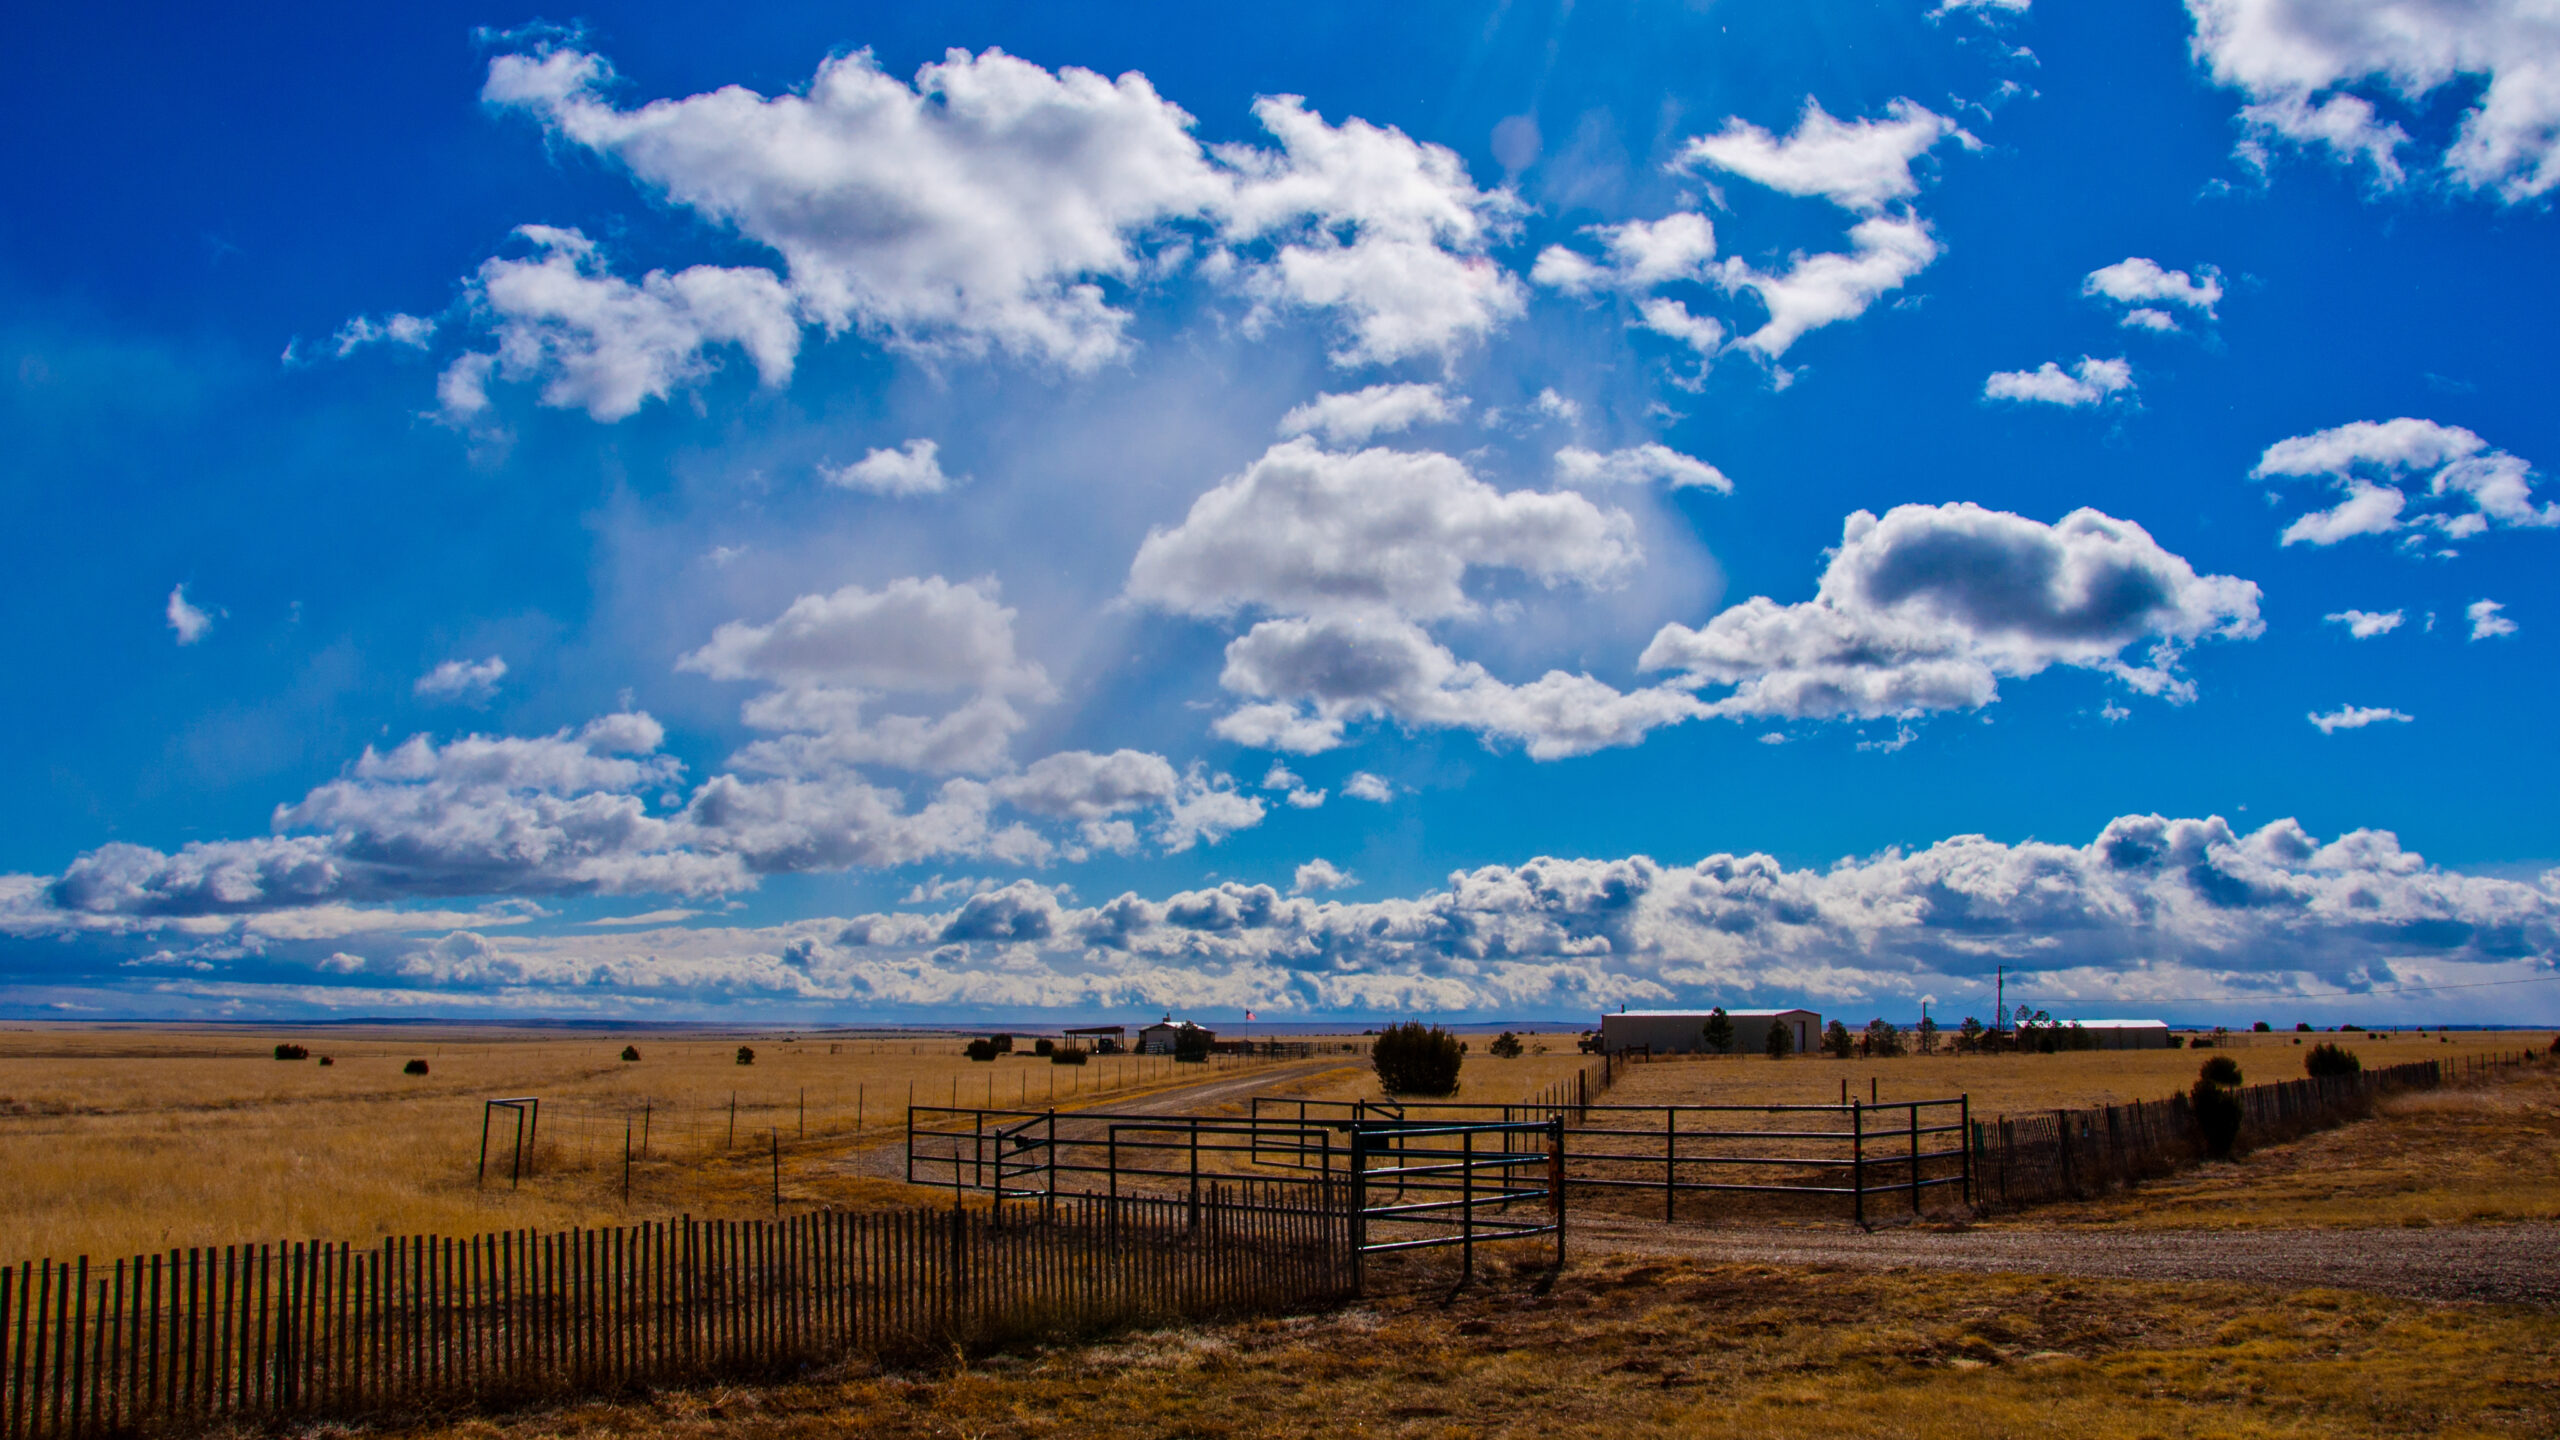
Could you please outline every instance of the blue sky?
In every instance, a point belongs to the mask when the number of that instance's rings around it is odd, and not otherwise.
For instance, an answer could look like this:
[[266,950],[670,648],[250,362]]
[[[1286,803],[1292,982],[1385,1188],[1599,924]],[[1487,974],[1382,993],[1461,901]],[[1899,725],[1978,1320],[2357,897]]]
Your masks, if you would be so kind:
[[2241,0],[2097,7],[1727,2],[1215,12],[1189,7],[778,7],[708,25],[684,10],[46,13],[9,52],[0,261],[0,426],[13,704],[0,710],[0,1012],[23,1015],[575,1014],[891,1020],[1040,1013],[1577,1018],[1617,1004],[1799,1004],[1853,1016],[1988,1013],[1991,974],[2061,1015],[2535,1022],[2560,1018],[2560,760],[2550,742],[2556,273],[2560,28],[2529,5]]

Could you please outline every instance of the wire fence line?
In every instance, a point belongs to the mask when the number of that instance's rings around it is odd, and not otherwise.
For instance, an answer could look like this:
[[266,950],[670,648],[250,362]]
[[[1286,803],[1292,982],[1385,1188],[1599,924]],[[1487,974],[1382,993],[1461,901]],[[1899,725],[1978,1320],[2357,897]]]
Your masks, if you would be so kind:
[[[1978,1203],[1988,1206],[2017,1206],[2058,1199],[2084,1198],[2140,1180],[2165,1177],[2204,1158],[2204,1139],[2189,1097],[2183,1094],[2160,1100],[1976,1121],[1972,1138]],[[2345,1076],[2294,1079],[2243,1087],[2234,1093],[2242,1108],[2239,1138],[2242,1148],[2279,1142],[2364,1117],[2376,1101],[2389,1095],[2487,1079],[2535,1062],[2531,1051],[2375,1067]]]
[[391,1237],[372,1247],[313,1242],[196,1248],[120,1259],[112,1266],[34,1261],[0,1272],[0,1438],[62,1440],[372,1415],[728,1376],[755,1377],[814,1363],[1326,1302],[1352,1293],[1358,1277],[1353,1217],[1320,1185],[1219,1185],[1190,1203],[1144,1197],[1061,1196],[1002,1215],[956,1208],[870,1213],[823,1211],[771,1221],[693,1220],[546,1233]]

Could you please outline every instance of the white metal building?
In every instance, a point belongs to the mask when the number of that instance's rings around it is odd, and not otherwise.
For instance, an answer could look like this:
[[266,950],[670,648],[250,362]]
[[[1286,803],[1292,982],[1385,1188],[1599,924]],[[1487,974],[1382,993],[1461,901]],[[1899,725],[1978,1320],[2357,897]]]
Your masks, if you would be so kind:
[[1175,1054],[1181,1036],[1186,1032],[1196,1033],[1202,1043],[1214,1042],[1216,1032],[1187,1020],[1177,1020],[1168,1013],[1161,1021],[1141,1028],[1138,1033],[1138,1051],[1143,1054]]
[[[1625,1011],[1602,1015],[1600,1031],[1603,1051],[1614,1053],[1632,1048],[1648,1048],[1651,1054],[1696,1053],[1706,1050],[1702,1032],[1712,1009]],[[1822,1017],[1808,1009],[1728,1009],[1725,1014],[1735,1031],[1734,1055],[1764,1054],[1770,1027],[1782,1025],[1787,1029],[1794,1054],[1806,1054],[1821,1042]]]
[[2062,1022],[2066,1029],[2075,1027],[2096,1036],[2098,1050],[2168,1049],[2170,1030],[2166,1021],[2150,1019],[2095,1019]]

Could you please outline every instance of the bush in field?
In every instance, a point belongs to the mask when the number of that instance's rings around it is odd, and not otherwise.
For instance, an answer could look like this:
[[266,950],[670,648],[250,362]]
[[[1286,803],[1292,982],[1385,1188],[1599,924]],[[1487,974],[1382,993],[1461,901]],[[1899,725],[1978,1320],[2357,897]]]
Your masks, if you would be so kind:
[[625,1062],[638,1062],[642,1056],[636,1046],[626,1045],[620,1055],[620,1059]]
[[274,1058],[279,1061],[298,1061],[308,1058],[309,1052],[307,1048],[297,1044],[279,1043],[273,1049]]
[[2307,1052],[2305,1059],[2306,1074],[2314,1078],[2348,1077],[2360,1074],[2363,1068],[2360,1057],[2352,1051],[2334,1043],[2322,1043],[2314,1046]]
[[410,1059],[403,1067],[403,1074],[414,1076],[423,1076],[429,1074],[429,1066],[427,1061],[423,1059]]
[[1823,1038],[1823,1048],[1836,1059],[1848,1059],[1854,1051],[1855,1041],[1843,1023],[1835,1019],[1826,1028]]
[[1976,1016],[1967,1015],[1958,1031],[1956,1046],[1959,1053],[1974,1053],[1980,1049],[1985,1028]]
[[1793,1053],[1793,1038],[1786,1024],[1773,1020],[1769,1027],[1764,1045],[1765,1052],[1770,1059],[1786,1059]]
[[1372,1065],[1389,1095],[1445,1096],[1457,1092],[1463,1055],[1459,1042],[1440,1026],[1408,1022],[1380,1030],[1372,1049]]
[[1046,1057],[1052,1055],[1056,1048],[1056,1042],[1046,1038],[1035,1039],[1032,1053],[1037,1057]]
[[990,1062],[996,1058],[997,1052],[992,1040],[984,1038],[978,1038],[967,1042],[964,1051],[967,1058],[973,1061]]
[[1724,1008],[1717,1005],[1703,1025],[1702,1038],[1704,1046],[1715,1054],[1722,1055],[1731,1053],[1736,1039],[1734,1027]]
[[1175,1039],[1174,1058],[1177,1063],[1205,1063],[1211,1052],[1211,1038],[1207,1031],[1194,1027],[1178,1031]]
[[1498,1058],[1510,1059],[1519,1057],[1525,1052],[1522,1043],[1514,1033],[1505,1030],[1489,1044],[1489,1053]]
[[1925,1055],[1933,1055],[1937,1051],[1940,1029],[1935,1020],[1924,1013],[1916,1032],[1916,1041],[1918,1053]]
[[1068,1046],[1053,1048],[1048,1055],[1054,1065],[1083,1065],[1088,1063],[1090,1057],[1087,1051],[1079,1047]]
[[1008,1033],[997,1033],[988,1037],[996,1054],[1011,1054],[1014,1048],[1013,1036]]
[[750,1066],[755,1063],[756,1055],[752,1047],[742,1045],[737,1048],[735,1056],[735,1063],[742,1066]]
[[1863,1033],[1861,1048],[1868,1055],[1879,1057],[1897,1057],[1903,1054],[1904,1047],[1900,1030],[1885,1020],[1878,1018],[1870,1021]]
[[334,1065],[334,1058],[328,1055],[323,1055],[317,1060],[319,1065],[325,1067]]
[[2236,1061],[2227,1056],[2215,1055],[2204,1062],[2189,1096],[2207,1154],[2214,1158],[2228,1158],[2233,1151],[2241,1126],[2243,1110],[2234,1089],[2242,1082],[2242,1073]]
[[2267,1022],[2262,1020],[2254,1023],[2252,1027],[2253,1033],[2269,1033],[2273,1027]]

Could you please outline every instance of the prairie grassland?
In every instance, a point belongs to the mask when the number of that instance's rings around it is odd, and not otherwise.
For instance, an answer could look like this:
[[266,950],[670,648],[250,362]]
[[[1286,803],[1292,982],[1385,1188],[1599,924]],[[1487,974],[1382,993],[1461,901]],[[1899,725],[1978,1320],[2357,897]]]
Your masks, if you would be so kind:
[[[835,1158],[902,1134],[907,1103],[1045,1101],[1053,1084],[1062,1105],[1127,1097],[1237,1071],[1236,1062],[1178,1067],[1160,1057],[1097,1057],[1081,1068],[1024,1059],[968,1062],[957,1038],[839,1039],[754,1035],[533,1036],[476,1031],[427,1033],[42,1028],[0,1031],[0,1258],[128,1254],[176,1246],[281,1238],[367,1241],[388,1233],[445,1233],[602,1223],[670,1213],[751,1214],[771,1205],[770,1135],[783,1140],[783,1203],[856,1205],[914,1198],[902,1187],[846,1174]],[[501,1121],[490,1186],[474,1186],[484,1098],[532,1094],[544,1099],[535,1181],[513,1190],[505,1182],[510,1129]],[[625,1124],[649,1145],[627,1208],[620,1193]],[[308,1045],[313,1059],[276,1062],[279,1040]],[[429,1061],[425,1077],[401,1073],[410,1058]],[[757,1051],[752,1067],[735,1063],[740,1043]],[[627,1042],[643,1052],[636,1065],[617,1058]]]
[[2228,1055],[2241,1065],[2247,1084],[2302,1078],[2304,1056],[2313,1042],[2339,1043],[2372,1066],[2539,1049],[2551,1043],[2550,1033],[2466,1032],[2449,1035],[2380,1037],[2345,1034],[2232,1036],[2237,1044],[2200,1053],[2188,1049],[1973,1056],[1942,1055],[1850,1060],[1798,1056],[1777,1063],[1760,1056],[1678,1059],[1624,1070],[1607,1097],[1611,1103],[1836,1103],[1844,1094],[1893,1102],[1969,1095],[1976,1118],[2160,1099],[2186,1090],[2210,1055]]
[[1476,1436],[1988,1437],[2545,1436],[2560,1431],[2560,1319],[2537,1311],[2401,1301],[2335,1291],[2278,1292],[2232,1285],[1813,1270],[1601,1259],[1577,1260],[1542,1294],[1524,1272],[1478,1286],[1444,1307],[1437,1287],[1336,1312],[1130,1335],[1113,1342],[959,1359],[932,1369],[882,1370],[860,1364],[798,1384],[685,1391],[422,1428],[421,1436],[511,1440],[569,1435],[664,1440],[815,1440],[819,1437],[1037,1437],[1100,1433],[1153,1437]]
[[2560,1075],[2548,1066],[2485,1084],[2386,1098],[2371,1118],[2086,1202],[2033,1208],[2000,1223],[2045,1227],[2111,1226],[2150,1229],[2458,1224],[2560,1219]]

